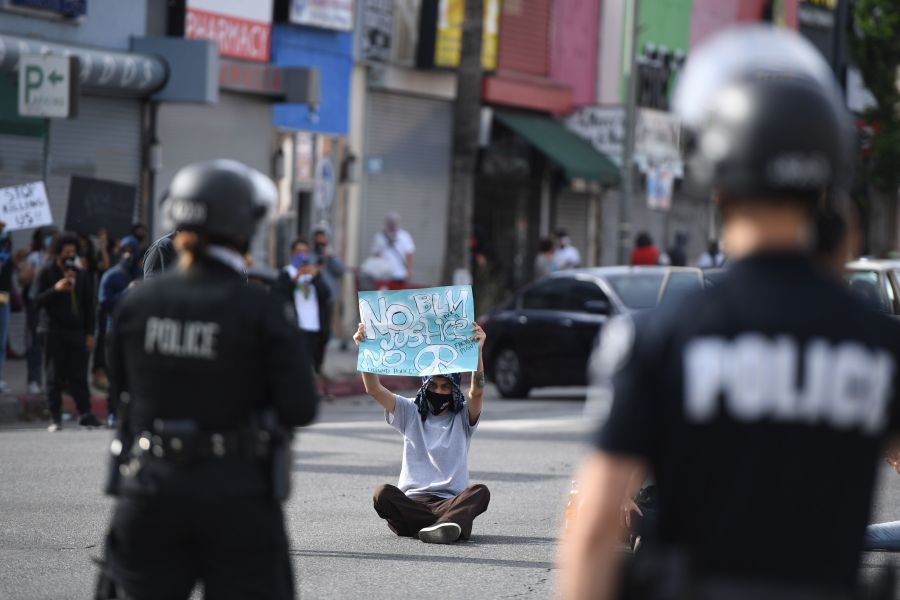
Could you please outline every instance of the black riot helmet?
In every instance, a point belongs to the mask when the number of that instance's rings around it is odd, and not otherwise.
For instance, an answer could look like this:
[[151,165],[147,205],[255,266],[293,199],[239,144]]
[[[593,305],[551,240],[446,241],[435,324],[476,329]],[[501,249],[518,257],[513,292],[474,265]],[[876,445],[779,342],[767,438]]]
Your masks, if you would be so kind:
[[819,206],[844,195],[832,192],[846,189],[850,185],[852,157],[852,130],[839,88],[827,64],[815,48],[798,34],[788,30],[759,25],[732,28],[715,36],[692,52],[679,79],[674,98],[674,106],[688,133],[688,163],[692,176],[697,183],[710,187],[725,197],[737,199],[770,198],[791,198],[815,202]]
[[172,180],[162,206],[163,218],[170,229],[193,231],[207,235],[212,240],[231,242],[238,250],[246,251],[259,221],[265,214],[269,205],[273,204],[278,193],[271,179],[238,161],[219,159],[189,165],[180,170]]

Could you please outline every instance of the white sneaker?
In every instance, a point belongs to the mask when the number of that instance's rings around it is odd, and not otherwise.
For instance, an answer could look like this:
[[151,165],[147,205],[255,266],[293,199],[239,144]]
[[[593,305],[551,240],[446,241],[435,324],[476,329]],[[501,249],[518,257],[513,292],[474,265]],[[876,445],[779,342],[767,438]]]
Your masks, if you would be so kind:
[[60,422],[53,422],[47,427],[48,432],[52,433],[56,433],[61,431],[62,429],[62,423]]
[[461,528],[458,524],[450,522],[436,524],[422,529],[417,533],[420,540],[426,543],[441,544],[450,544],[456,541],[461,535]]
[[4,381],[0,380],[0,393],[5,394],[11,393],[10,392],[10,388],[8,384]]
[[27,387],[27,391],[29,395],[37,395],[41,393],[41,389],[39,385],[36,381],[30,381]]

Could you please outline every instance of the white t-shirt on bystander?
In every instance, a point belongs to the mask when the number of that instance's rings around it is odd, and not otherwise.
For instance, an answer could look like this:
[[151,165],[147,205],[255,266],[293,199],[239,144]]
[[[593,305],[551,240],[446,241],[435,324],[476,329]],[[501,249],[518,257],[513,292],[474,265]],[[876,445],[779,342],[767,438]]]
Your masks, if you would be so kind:
[[581,259],[579,251],[573,246],[571,244],[558,248],[555,252],[554,258],[558,269],[566,269],[579,267],[581,263]]
[[[295,282],[294,291],[294,302],[297,315],[299,328],[304,331],[315,332],[320,331],[320,320],[319,309],[315,285],[312,282],[313,277],[310,275],[303,275]],[[293,265],[289,265],[284,268],[292,280],[297,275],[297,269]]]
[[406,267],[406,257],[415,252],[415,245],[412,237],[406,230],[398,229],[392,241],[384,231],[379,231],[374,237],[371,254],[376,255],[390,262],[392,266],[391,275],[393,279],[405,280],[410,277]]

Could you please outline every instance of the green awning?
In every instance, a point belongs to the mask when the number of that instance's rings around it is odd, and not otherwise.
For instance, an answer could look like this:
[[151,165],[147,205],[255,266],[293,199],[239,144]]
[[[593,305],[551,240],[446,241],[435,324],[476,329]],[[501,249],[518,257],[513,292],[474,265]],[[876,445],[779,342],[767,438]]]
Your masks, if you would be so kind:
[[548,117],[496,111],[494,116],[501,123],[526,140],[549,159],[561,167],[569,179],[582,179],[608,185],[617,183],[620,178],[619,168],[605,155],[597,150],[587,141],[567,129],[560,123]]

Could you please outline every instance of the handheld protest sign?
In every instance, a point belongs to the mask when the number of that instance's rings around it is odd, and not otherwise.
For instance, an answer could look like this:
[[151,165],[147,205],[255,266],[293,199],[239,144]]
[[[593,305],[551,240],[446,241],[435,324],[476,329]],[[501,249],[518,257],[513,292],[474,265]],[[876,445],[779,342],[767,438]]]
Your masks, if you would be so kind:
[[39,227],[53,224],[51,212],[44,182],[38,181],[32,183],[4,188],[0,189],[0,219],[6,224],[5,231],[13,231]]
[[86,177],[72,176],[70,184],[65,225],[66,230],[88,235],[95,235],[100,228],[105,228],[114,239],[118,239],[128,234],[134,219],[137,188],[132,185]]
[[389,291],[358,292],[360,320],[365,325],[366,337],[360,344],[357,363],[357,370],[384,375],[424,376],[477,370],[478,346],[472,339],[472,328],[474,321],[474,302],[471,285]]

